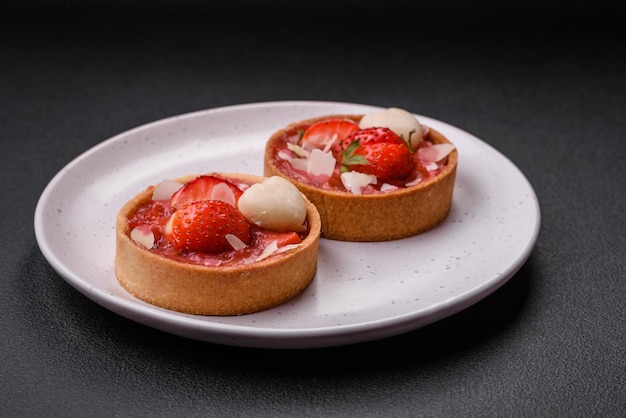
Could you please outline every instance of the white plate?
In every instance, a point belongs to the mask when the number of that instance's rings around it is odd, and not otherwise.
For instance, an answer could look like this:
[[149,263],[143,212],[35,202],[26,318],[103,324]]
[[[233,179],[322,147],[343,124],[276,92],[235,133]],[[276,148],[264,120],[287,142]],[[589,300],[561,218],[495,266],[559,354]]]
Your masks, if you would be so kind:
[[152,306],[129,295],[116,281],[113,262],[115,249],[114,218],[122,204],[143,189],[164,179],[195,173],[222,171],[262,174],[264,145],[270,134],[291,122],[320,115],[338,113],[364,113],[378,108],[347,103],[306,102],[272,102],[225,107],[181,115],[141,126],[106,140],[74,159],[53,178],[42,194],[36,208],[34,222],[36,237],[42,253],[58,274],[79,291],[100,305],[134,321],[177,335],[222,344],[270,348],[308,348],[349,344],[387,337],[413,330],[453,314],[479,301],[505,283],[526,262],[539,233],[540,213],[536,195],[523,174],[502,154],[470,134],[443,122],[418,115],[421,121],[445,134],[459,149],[459,163],[451,213],[439,227],[415,237],[384,243],[351,243],[321,240],[318,272],[312,284],[302,295],[280,306],[263,312],[236,317],[219,317],[187,315]]

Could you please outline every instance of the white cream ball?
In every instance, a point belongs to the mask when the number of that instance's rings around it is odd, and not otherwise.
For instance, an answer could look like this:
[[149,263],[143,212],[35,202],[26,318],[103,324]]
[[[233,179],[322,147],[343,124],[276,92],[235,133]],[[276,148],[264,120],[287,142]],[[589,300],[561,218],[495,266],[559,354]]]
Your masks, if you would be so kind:
[[272,176],[259,183],[254,184],[244,191],[238,201],[238,208],[249,221],[263,228],[275,231],[301,231],[304,227],[304,222],[306,218],[306,203],[300,191],[290,181],[278,176]]
[[416,150],[423,136],[423,130],[421,124],[413,114],[403,109],[393,107],[386,109],[372,112],[364,115],[359,124],[359,128],[363,129],[373,127],[386,127],[390,129],[410,144],[413,150]]

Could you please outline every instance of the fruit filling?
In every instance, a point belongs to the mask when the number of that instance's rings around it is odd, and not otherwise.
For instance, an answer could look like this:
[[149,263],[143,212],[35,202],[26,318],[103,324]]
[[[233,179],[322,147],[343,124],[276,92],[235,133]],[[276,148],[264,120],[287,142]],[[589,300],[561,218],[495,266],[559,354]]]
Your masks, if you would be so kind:
[[301,129],[286,130],[273,151],[273,162],[281,172],[298,181],[325,189],[345,191],[355,194],[368,194],[385,192],[412,186],[438,175],[447,163],[447,156],[455,147],[451,144],[435,144],[428,140],[428,128],[422,125],[413,114],[397,107],[365,114],[359,121],[346,118],[331,118],[319,121]]
[[253,263],[297,247],[307,237],[306,204],[298,189],[286,180],[279,177],[271,177],[260,183],[251,184],[215,175],[202,175],[184,184],[171,180],[166,180],[153,187],[151,200],[143,203],[129,219],[130,237],[138,244],[153,252],[174,260],[208,266],[232,266]]

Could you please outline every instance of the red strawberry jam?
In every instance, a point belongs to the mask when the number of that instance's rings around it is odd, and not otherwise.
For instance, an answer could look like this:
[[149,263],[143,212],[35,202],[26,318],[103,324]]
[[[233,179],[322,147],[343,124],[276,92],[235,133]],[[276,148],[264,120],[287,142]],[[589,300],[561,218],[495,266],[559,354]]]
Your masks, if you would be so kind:
[[[443,158],[437,161],[426,161],[420,157],[420,151],[435,145],[428,138],[428,128],[424,130],[423,136],[416,149],[407,146],[411,153],[403,154],[402,169],[397,168],[404,174],[398,176],[396,172],[392,172],[385,176],[379,174],[388,168],[374,169],[372,165],[381,162],[387,162],[387,155],[380,155],[372,156],[375,151],[384,147],[377,145],[372,145],[368,142],[393,142],[396,148],[399,136],[395,135],[393,141],[383,136],[389,134],[386,129],[359,129],[355,120],[355,129],[346,129],[345,124],[328,148],[328,152],[333,153],[336,160],[335,167],[330,177],[312,174],[300,165],[294,163],[294,159],[305,160],[301,154],[302,150],[298,147],[306,148],[308,144],[302,138],[306,139],[310,128],[318,131],[319,122],[310,126],[294,126],[283,131],[280,140],[274,142],[270,153],[272,162],[282,173],[297,181],[319,188],[329,190],[348,191],[341,179],[341,172],[354,170],[365,173],[378,174],[376,184],[371,184],[362,189],[362,194],[373,194],[411,186],[437,176],[447,164],[447,158]],[[339,154],[348,148],[349,142],[359,139],[360,143],[357,151],[352,153],[366,157],[373,156],[368,161],[358,160],[351,165],[341,163],[346,160],[346,154]],[[372,131],[380,131],[381,138],[368,138],[364,140],[364,136],[372,135]],[[332,123],[325,126],[327,132],[336,123],[336,119],[329,119]],[[387,164],[388,167],[394,167],[394,164]],[[299,163],[304,161],[295,161]]]
[[[251,235],[250,243],[244,248],[235,250],[233,248],[217,252],[189,251],[182,251],[166,238],[165,228],[168,221],[176,209],[171,206],[170,200],[151,200],[141,205],[138,209],[129,219],[129,227],[130,231],[139,226],[148,225],[154,236],[154,245],[147,250],[160,255],[180,262],[210,266],[234,266],[253,263],[263,255],[267,247],[271,245],[276,245],[280,248],[289,245],[301,243],[307,235],[307,228],[302,232],[278,232],[260,228],[253,223],[249,224]],[[250,184],[237,184],[240,189],[248,188]]]

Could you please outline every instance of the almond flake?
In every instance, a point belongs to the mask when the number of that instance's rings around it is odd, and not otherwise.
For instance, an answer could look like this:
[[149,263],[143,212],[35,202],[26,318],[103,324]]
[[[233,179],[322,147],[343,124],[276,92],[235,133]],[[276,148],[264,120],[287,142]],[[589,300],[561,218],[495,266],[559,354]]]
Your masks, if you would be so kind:
[[260,261],[274,255],[283,253],[299,247],[302,244],[289,244],[279,247],[278,248],[277,241],[271,241],[261,254],[257,257],[255,261]]
[[261,254],[257,257],[255,261],[260,261],[268,257],[276,252],[278,248],[277,241],[271,241],[265,248]]
[[287,146],[289,150],[290,150],[297,156],[307,158],[310,152],[299,146],[291,143],[287,141]]
[[231,205],[231,206],[235,206],[236,202],[235,196],[231,188],[225,183],[218,183],[212,188],[210,196],[210,200],[217,200],[222,201]]
[[398,189],[398,187],[387,183],[383,183],[385,184],[381,185],[380,190],[382,192],[386,192],[396,190]]
[[328,153],[334,144],[337,140],[338,138],[338,136],[335,132],[332,137],[326,144],[323,150],[324,153]]
[[247,246],[242,240],[235,235],[233,234],[227,234],[225,237],[226,239],[233,249],[237,251],[246,248]]
[[175,192],[179,190],[183,185],[183,184],[174,180],[168,180],[164,180],[156,186],[153,191],[152,200],[155,201],[162,201],[169,200]]
[[130,237],[137,243],[148,249],[153,248],[155,240],[154,235],[151,229],[148,225],[140,225],[132,229],[130,233]]
[[291,154],[283,150],[280,150],[277,154],[278,157],[284,160],[289,160],[293,158]]
[[299,244],[288,244],[281,247],[277,247],[279,248],[275,251],[274,250],[274,254],[278,254],[286,252],[296,248],[301,245]]
[[327,151],[337,138],[339,136],[335,133],[330,139],[328,136],[323,134],[321,135],[310,135],[303,139],[302,142],[303,147],[308,150],[319,149],[324,149],[326,153]]
[[417,177],[417,178],[405,184],[405,187],[410,187],[414,185],[418,184],[422,181],[422,177]]

